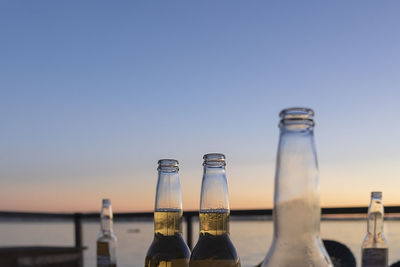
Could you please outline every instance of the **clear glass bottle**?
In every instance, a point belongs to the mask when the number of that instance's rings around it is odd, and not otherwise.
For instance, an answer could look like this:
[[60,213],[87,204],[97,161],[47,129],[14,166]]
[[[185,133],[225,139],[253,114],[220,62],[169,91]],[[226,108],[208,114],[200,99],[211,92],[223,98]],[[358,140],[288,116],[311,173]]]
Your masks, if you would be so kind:
[[307,108],[290,108],[283,110],[280,114],[280,137],[276,165],[273,218],[274,222],[274,234],[271,246],[262,266],[267,267],[318,267],[333,266],[320,238],[320,214],[319,181],[318,167],[313,134],[314,123],[313,118],[314,112]]
[[97,267],[116,267],[116,253],[117,239],[113,231],[113,215],[112,210],[111,203],[109,199],[102,199],[102,207],[100,217],[101,224],[101,228],[97,240]]
[[202,181],[199,219],[200,221],[200,230],[199,239],[192,252],[190,263],[190,267],[239,267],[241,266],[239,257],[233,244],[230,239],[229,224],[229,218],[230,214],[229,201],[227,182],[225,171],[225,156],[222,154],[206,154],[203,158],[204,171]]
[[163,159],[158,161],[158,179],[156,193],[154,220],[154,238],[145,258],[145,267],[187,267],[189,263],[190,251],[182,237],[182,205],[180,183],[178,173],[178,161],[173,159]]
[[367,230],[367,234],[363,242],[362,247],[362,267],[388,267],[388,245],[383,233],[383,229],[384,209],[382,202],[382,192],[371,192],[371,199],[368,211]]

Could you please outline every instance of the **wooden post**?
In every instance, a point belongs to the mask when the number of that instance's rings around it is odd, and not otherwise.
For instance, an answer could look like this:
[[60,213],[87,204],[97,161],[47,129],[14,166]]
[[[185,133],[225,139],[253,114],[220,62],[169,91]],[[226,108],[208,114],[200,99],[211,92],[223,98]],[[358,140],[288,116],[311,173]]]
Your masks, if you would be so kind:
[[82,213],[74,213],[74,217],[75,235],[75,247],[80,248],[82,248],[83,244],[82,231]]
[[187,227],[187,236],[186,241],[187,239],[187,244],[190,250],[192,250],[192,217],[191,215],[187,215],[186,217]]

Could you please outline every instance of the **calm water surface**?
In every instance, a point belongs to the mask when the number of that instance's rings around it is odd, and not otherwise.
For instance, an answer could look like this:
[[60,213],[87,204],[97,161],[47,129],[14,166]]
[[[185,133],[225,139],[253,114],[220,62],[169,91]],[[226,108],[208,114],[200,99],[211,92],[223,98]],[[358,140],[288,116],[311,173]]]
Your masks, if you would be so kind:
[[[72,222],[0,222],[0,246],[40,245],[61,246],[74,246],[74,230]],[[272,238],[273,225],[271,221],[231,221],[231,238],[241,258],[242,266],[247,267],[254,266],[262,261],[268,251]],[[114,229],[118,239],[118,245],[117,254],[119,267],[143,267],[145,255],[153,237],[153,222],[147,221],[145,222],[115,222]],[[360,261],[360,247],[366,231],[366,221],[322,221],[321,226],[321,236],[325,239],[332,239],[345,244],[351,249],[357,260],[358,265]],[[85,267],[95,266],[95,243],[99,228],[99,223],[87,221],[83,223],[84,245],[88,248],[85,252]],[[400,260],[400,221],[385,221],[385,233],[389,243],[389,263]],[[193,227],[193,243],[197,243],[198,224],[195,220]],[[186,225],[183,225],[185,237]]]

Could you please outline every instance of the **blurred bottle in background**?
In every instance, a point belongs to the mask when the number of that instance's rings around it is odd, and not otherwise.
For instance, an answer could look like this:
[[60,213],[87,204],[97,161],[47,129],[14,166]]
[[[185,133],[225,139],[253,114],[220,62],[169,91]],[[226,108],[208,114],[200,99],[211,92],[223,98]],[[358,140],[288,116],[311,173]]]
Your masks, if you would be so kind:
[[102,206],[100,218],[101,222],[101,228],[97,240],[97,267],[116,267],[116,253],[117,239],[113,231],[113,216],[110,199],[102,199]]
[[222,154],[206,154],[203,158],[204,171],[202,181],[199,219],[200,221],[200,230],[199,239],[192,252],[190,263],[190,267],[239,267],[241,266],[239,257],[233,244],[230,239],[229,224],[230,209],[227,182],[225,171],[225,156]]
[[178,161],[173,159],[163,159],[158,161],[158,179],[156,193],[154,220],[154,238],[145,258],[145,267],[187,267],[189,263],[190,251],[182,237],[182,205],[180,183],[178,173]]
[[368,211],[367,230],[367,234],[363,242],[362,247],[362,267],[388,267],[388,245],[383,233],[383,229],[384,209],[382,201],[382,192],[371,192],[371,198],[369,207]]
[[292,108],[283,110],[280,114],[280,135],[276,166],[273,215],[274,221],[274,234],[272,244],[262,266],[267,267],[328,267],[333,266],[330,259],[320,238],[320,221],[321,211],[320,207],[319,178],[318,167],[313,134],[314,124],[313,118],[314,112],[307,108]]

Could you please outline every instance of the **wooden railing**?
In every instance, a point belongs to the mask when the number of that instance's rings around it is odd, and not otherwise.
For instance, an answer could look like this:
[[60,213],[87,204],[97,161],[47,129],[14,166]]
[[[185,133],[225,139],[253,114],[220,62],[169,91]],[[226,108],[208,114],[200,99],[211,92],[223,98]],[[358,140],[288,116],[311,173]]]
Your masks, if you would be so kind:
[[[82,219],[95,219],[100,217],[99,213],[53,213],[31,212],[0,211],[0,218],[15,219],[53,219],[70,220],[74,222],[75,236],[75,246],[80,248],[83,246],[82,231]],[[368,210],[368,207],[342,207],[340,208],[322,208],[322,215],[347,215],[366,214]],[[272,216],[272,209],[258,209],[256,210],[231,210],[231,216],[240,217],[265,216]],[[186,241],[189,247],[192,248],[193,218],[198,216],[198,211],[187,211],[182,213],[187,226],[186,237]],[[114,213],[114,218],[118,219],[153,218],[153,212],[133,212],[131,213]],[[387,206],[384,213],[389,214],[400,213],[400,206]]]

